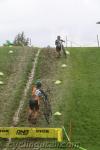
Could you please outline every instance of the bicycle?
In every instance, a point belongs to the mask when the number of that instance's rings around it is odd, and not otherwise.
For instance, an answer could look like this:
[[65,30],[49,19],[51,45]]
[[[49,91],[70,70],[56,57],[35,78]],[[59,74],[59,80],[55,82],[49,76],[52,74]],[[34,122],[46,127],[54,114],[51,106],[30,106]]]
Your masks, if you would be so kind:
[[[50,124],[50,119],[52,115],[52,111],[51,104],[49,99],[47,100],[45,100],[44,96],[43,98],[43,114],[47,123]],[[46,91],[49,92],[51,91]]]

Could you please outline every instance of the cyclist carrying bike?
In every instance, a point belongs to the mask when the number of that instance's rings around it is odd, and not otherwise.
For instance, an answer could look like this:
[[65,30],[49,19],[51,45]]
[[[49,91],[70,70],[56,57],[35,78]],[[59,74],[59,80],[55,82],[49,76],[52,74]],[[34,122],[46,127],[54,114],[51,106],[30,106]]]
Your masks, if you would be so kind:
[[48,98],[44,91],[41,89],[42,85],[41,81],[37,80],[35,84],[32,89],[32,97],[29,101],[29,113],[28,120],[31,121],[34,116],[34,122],[32,123],[36,123],[38,115],[39,115],[39,111],[40,103],[41,99],[44,98],[46,102],[48,99]]
[[57,36],[57,38],[55,42],[56,48],[57,54],[58,52],[58,57],[62,56],[61,55],[61,51],[63,50],[63,53],[65,57],[67,56],[63,45],[63,41],[64,42],[66,41],[62,40],[60,36]]

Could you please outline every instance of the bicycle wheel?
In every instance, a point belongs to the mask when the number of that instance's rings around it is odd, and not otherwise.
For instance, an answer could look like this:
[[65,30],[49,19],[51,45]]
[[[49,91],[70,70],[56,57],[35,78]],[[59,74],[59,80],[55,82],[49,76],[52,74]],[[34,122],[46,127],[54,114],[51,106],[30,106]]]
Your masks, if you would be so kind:
[[52,115],[52,113],[51,106],[49,101],[44,101],[44,107],[43,112],[45,119],[48,124],[50,124],[50,118]]

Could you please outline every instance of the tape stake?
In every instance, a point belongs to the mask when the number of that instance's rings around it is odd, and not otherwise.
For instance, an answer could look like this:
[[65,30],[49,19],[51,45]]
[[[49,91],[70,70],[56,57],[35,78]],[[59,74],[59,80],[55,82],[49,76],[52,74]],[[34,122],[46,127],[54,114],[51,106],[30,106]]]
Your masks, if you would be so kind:
[[87,150],[87,149],[80,147],[79,146],[79,150]]
[[68,140],[69,143],[70,141],[70,139],[66,131],[64,126],[62,127],[66,137]]
[[[68,142],[72,142],[70,140],[70,138],[69,138],[64,126],[62,127],[66,137],[68,140]],[[88,150],[86,149],[81,147],[77,147],[80,149],[78,150]]]

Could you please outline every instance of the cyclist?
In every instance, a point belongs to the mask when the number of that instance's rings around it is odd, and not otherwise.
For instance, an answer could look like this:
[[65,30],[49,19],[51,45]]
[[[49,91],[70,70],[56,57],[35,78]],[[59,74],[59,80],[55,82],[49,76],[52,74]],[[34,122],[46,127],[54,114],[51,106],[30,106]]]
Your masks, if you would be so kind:
[[36,123],[38,115],[39,115],[39,111],[40,103],[41,100],[44,96],[44,98],[47,102],[48,98],[44,91],[41,89],[42,85],[41,81],[39,80],[38,79],[32,89],[32,97],[29,101],[29,113],[28,120],[31,121],[32,119],[33,118],[34,118],[33,123]]
[[55,42],[56,48],[57,54],[58,52],[58,57],[62,56],[61,55],[61,50],[63,50],[63,53],[65,57],[67,56],[63,45],[62,43],[66,41],[62,40],[60,36],[57,36],[57,38]]

